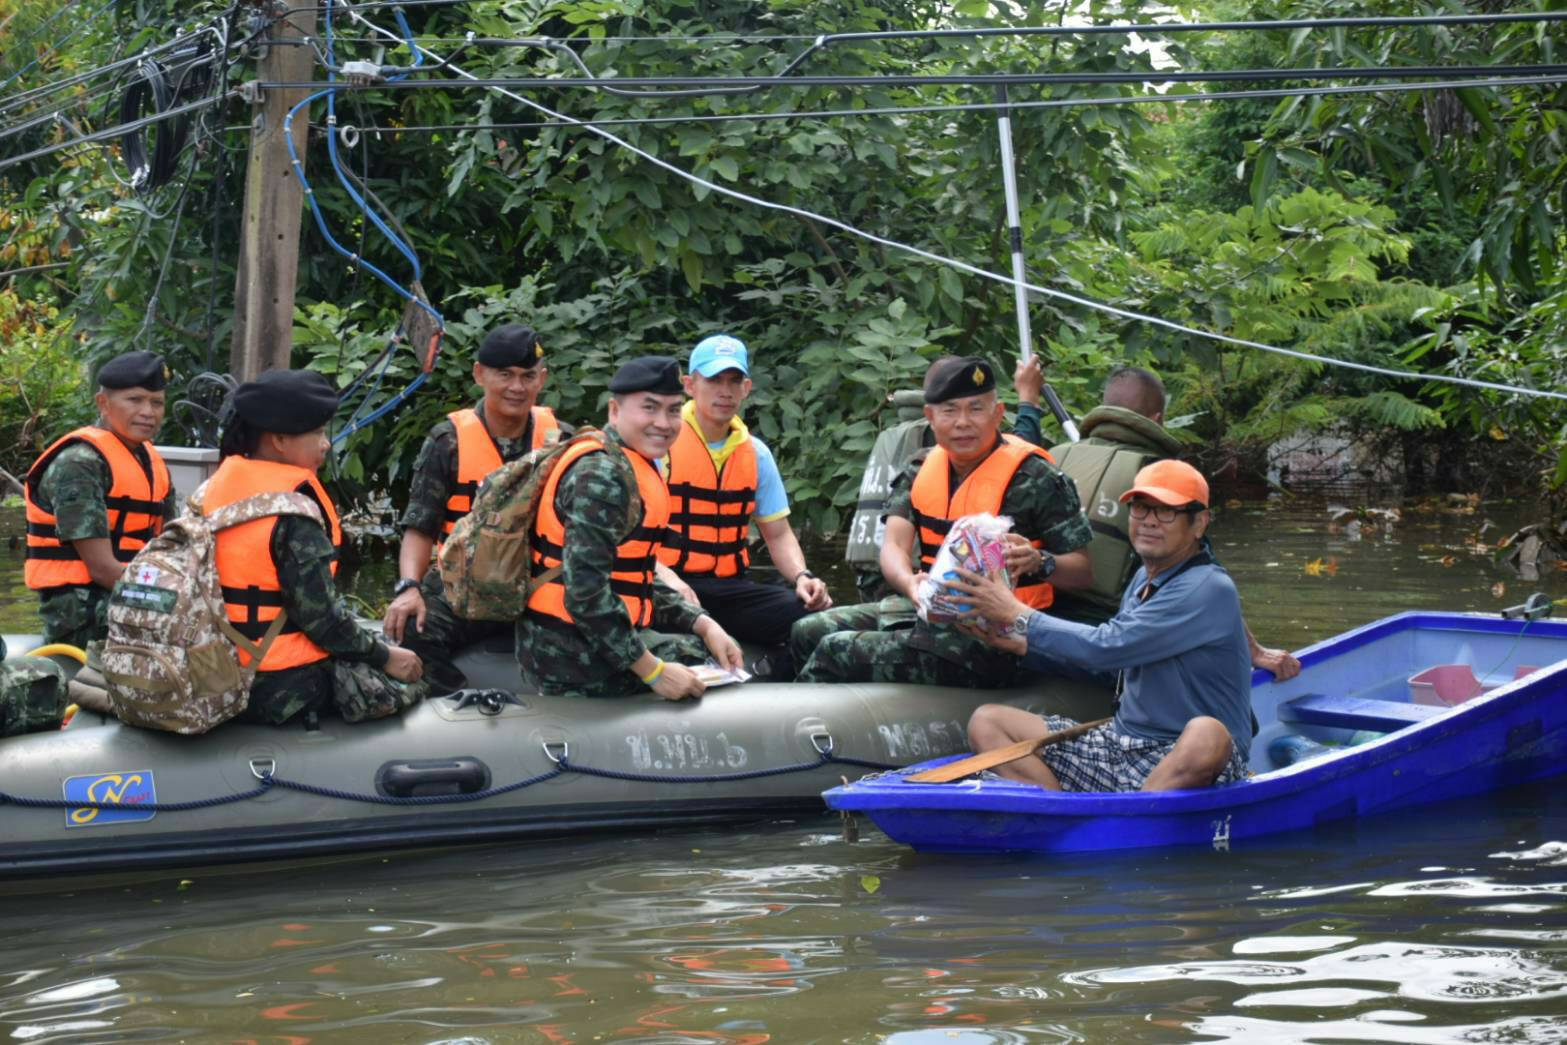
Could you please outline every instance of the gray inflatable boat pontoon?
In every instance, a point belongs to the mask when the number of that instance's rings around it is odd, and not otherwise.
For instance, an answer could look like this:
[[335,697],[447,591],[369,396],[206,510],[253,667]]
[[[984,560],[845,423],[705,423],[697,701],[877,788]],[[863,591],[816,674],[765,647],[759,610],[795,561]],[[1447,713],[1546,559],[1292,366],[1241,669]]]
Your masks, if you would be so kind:
[[[519,678],[509,641],[466,651],[458,662],[475,689],[428,701],[395,718],[359,725],[324,719],[317,729],[228,723],[199,738],[147,731],[82,711],[64,730],[0,740],[0,876],[29,876],[245,861],[595,831],[699,825],[823,811],[822,790],[874,769],[965,751],[967,717],[981,703],[1000,701],[1087,719],[1107,713],[1109,692],[1084,682],[1048,680],[1027,692],[891,685],[750,684],[713,689],[700,700],[672,703],[650,698],[575,700],[518,692]],[[19,638],[11,649],[32,648]]]

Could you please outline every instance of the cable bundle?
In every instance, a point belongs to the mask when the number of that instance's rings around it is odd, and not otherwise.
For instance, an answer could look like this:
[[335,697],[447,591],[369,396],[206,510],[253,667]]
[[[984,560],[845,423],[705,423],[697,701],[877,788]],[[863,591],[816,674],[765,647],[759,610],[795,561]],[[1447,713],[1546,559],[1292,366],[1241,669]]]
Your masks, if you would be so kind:
[[210,37],[203,34],[191,46],[174,51],[163,60],[148,59],[138,63],[132,82],[121,97],[119,115],[121,124],[136,125],[121,135],[121,154],[129,173],[129,185],[139,193],[150,192],[170,182],[175,176],[179,158],[189,137],[193,113],[186,112],[162,122],[153,138],[150,154],[147,142],[148,125],[137,125],[145,117],[158,117],[171,109],[205,96],[212,82],[213,58]]

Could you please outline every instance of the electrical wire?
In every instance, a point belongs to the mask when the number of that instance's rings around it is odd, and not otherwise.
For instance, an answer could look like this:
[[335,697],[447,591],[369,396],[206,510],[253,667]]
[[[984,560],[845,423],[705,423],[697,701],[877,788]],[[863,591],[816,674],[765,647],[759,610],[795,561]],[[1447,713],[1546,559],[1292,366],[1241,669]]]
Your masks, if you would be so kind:
[[[941,82],[1002,85],[1011,83],[1078,82],[1158,82],[1281,79],[1271,70],[1228,70],[1211,73],[1171,73],[1159,80],[1121,78],[1130,74],[1037,74],[1020,78],[1017,74],[979,74],[967,77],[804,77],[791,75],[815,55],[838,43],[906,39],[931,39],[1009,37],[1021,38],[1144,33],[1158,36],[1169,33],[1340,27],[1436,26],[1502,24],[1567,20],[1567,12],[1531,12],[1496,15],[1448,15],[1413,17],[1357,17],[1209,23],[1155,23],[1072,26],[992,27],[823,34],[775,74],[758,78],[661,78],[657,81],[615,77],[619,87],[596,80],[573,48],[550,37],[480,40],[472,36],[434,68],[443,67],[470,46],[535,46],[555,49],[566,53],[588,79],[609,92],[631,96],[661,95],[669,97],[693,95],[749,94],[785,80],[800,84],[854,86],[876,83],[894,86]],[[1341,76],[1462,74],[1462,67],[1439,69],[1427,67],[1417,73],[1391,67],[1379,73],[1364,69],[1335,71]],[[469,86],[545,86],[542,82],[473,77]],[[451,81],[425,80],[419,83],[455,86]],[[1321,78],[1308,75],[1289,79]]]
[[[334,95],[344,86],[335,79],[335,72],[327,88],[308,95],[292,106],[283,120],[282,133],[295,175],[299,180],[318,228],[332,249],[370,272],[411,304],[429,313],[436,325],[436,332],[420,372],[412,382],[386,403],[366,414],[360,414],[380,385],[393,350],[402,337],[401,324],[382,354],[383,363],[376,368],[372,386],[344,428],[332,437],[333,446],[339,445],[356,432],[389,413],[412,395],[428,376],[445,329],[444,317],[420,295],[401,286],[380,268],[342,246],[330,231],[310,182],[306,177],[295,146],[292,128],[298,113],[323,97],[328,99],[329,123],[333,133],[328,142],[334,169],[340,173],[342,168],[336,156]],[[367,218],[375,222],[384,234],[403,252],[415,269],[415,286],[418,282],[419,262],[411,248],[396,237],[352,188],[346,178],[340,179]],[[405,20],[399,19],[400,27],[407,31],[404,40],[416,56],[416,64],[422,62],[423,56]],[[329,0],[327,39],[329,67],[332,47],[331,4]],[[351,392],[367,377],[368,371],[353,382],[345,392]]]
[[1422,81],[1389,85],[1350,85],[1310,88],[1284,88],[1174,94],[1152,94],[998,102],[984,102],[820,110],[794,110],[774,112],[699,114],[647,117],[585,117],[581,120],[466,123],[407,125],[363,124],[356,128],[360,133],[394,134],[566,128],[589,123],[599,127],[823,119],[1031,109],[1082,108],[1366,94],[1394,94],[1470,88],[1491,88],[1521,86],[1546,86],[1567,84],[1567,73],[1559,76],[1503,78],[1479,81],[1459,80]]
[[[514,92],[504,89],[500,92],[555,120],[571,122],[683,179],[725,197],[825,224],[864,240],[1008,286],[1020,285],[1034,293],[1133,321],[1145,323],[1204,340],[1257,350],[1313,363],[1371,373],[1395,379],[1458,385],[1508,393],[1567,401],[1567,392],[1526,388],[1446,374],[1429,374],[1397,370],[1312,354],[1188,326],[1052,288],[1023,281],[876,234],[831,217],[751,195],[710,181],[651,154],[609,132],[583,121],[577,121]],[[350,16],[380,35],[391,36],[389,32],[350,10]],[[442,57],[425,49],[430,56],[440,62]],[[459,76],[472,76],[453,66]]]
[[[692,88],[682,94],[733,94],[737,89],[766,88],[970,86],[979,87],[1042,85],[1137,85],[1189,82],[1264,82],[1433,77],[1495,77],[1500,73],[1521,76],[1556,76],[1567,72],[1567,64],[1550,63],[1507,66],[1384,66],[1186,71],[1160,71],[1113,73],[1008,73],[793,76],[786,79],[774,76],[577,77],[461,77],[457,79],[412,79],[383,81],[352,89],[399,90],[522,88],[543,90],[590,89],[620,93],[629,88]],[[302,90],[317,86],[313,81],[256,81],[259,90]]]
[[[90,24],[109,7],[113,6],[115,0],[108,0],[104,7],[78,27],[76,31],[59,40],[50,43],[30,61],[0,83],[0,89],[5,88],[46,57],[57,52],[60,46],[79,33]],[[20,52],[40,36],[57,20],[74,6],[78,0],[68,0],[23,40],[12,45],[10,50]]]
[[[206,372],[212,372],[216,362],[216,314],[221,228],[228,164],[227,160],[228,150],[222,146],[220,133],[226,133],[226,128],[216,132],[207,125],[205,112],[198,125],[202,130],[207,141],[215,145],[216,164],[210,189],[208,203],[211,214],[209,272],[208,276],[209,288],[205,320],[206,341],[204,363]],[[222,19],[222,35],[219,54],[226,57],[229,53],[232,34],[233,19],[238,13],[241,0],[236,1]],[[231,66],[228,61],[220,61],[214,93],[221,97],[229,92],[229,73]]]
[[0,171],[27,162],[80,146],[93,144],[122,135],[126,133],[186,114],[203,110],[226,101],[228,96],[210,96],[176,106],[134,121],[79,135],[72,139],[36,149],[20,155],[0,158]]
[[154,59],[171,50],[188,45],[195,35],[209,31],[210,27],[205,26],[190,34],[176,37],[163,44],[146,49],[133,56],[116,60],[107,64],[0,100],[0,115],[25,105],[37,99],[103,75],[123,69],[145,60]]
[[[1115,35],[1154,35],[1171,33],[1234,31],[1273,31],[1324,28],[1396,28],[1481,25],[1542,22],[1567,20],[1567,11],[1407,16],[1354,16],[1256,21],[1115,23],[1105,25],[1075,26],[970,27],[935,30],[893,30],[770,37],[766,36],[757,39],[813,39],[820,46],[830,46],[837,42],[935,38],[966,38],[1000,36]],[[363,3],[337,3],[337,9],[356,13],[381,8],[454,6],[470,0],[375,0]],[[729,36],[721,33],[686,37],[635,37],[626,39],[675,39],[701,41]],[[294,8],[295,12],[331,10],[331,2],[324,6]],[[601,40],[610,41],[620,38],[604,36]]]
[[1329,28],[1394,28],[1439,27],[1555,22],[1567,20],[1567,11],[1550,12],[1520,12],[1486,15],[1463,14],[1419,16],[1349,16],[1320,18],[1183,23],[1167,22],[1078,26],[968,27],[933,30],[890,30],[825,34],[792,61],[779,75],[784,75],[803,64],[817,53],[839,43],[904,39],[945,39],[1011,36],[1020,37],[1043,37],[1113,35],[1159,36],[1188,33],[1274,31]]
[[[393,232],[344,174],[337,147],[336,90],[326,91],[328,133],[327,148],[331,165],[340,183],[368,220],[377,227],[397,251],[405,257],[412,268],[414,281],[421,281],[423,273],[419,258],[410,245]],[[329,12],[325,37],[327,62],[335,67],[335,48],[331,18]],[[400,27],[405,30],[405,35],[411,38],[411,31],[402,13],[396,12]],[[415,67],[422,63],[422,52],[415,50]],[[329,82],[337,83],[336,71],[329,74]]]
[[59,125],[64,122],[67,115],[76,112],[89,113],[101,103],[112,98],[117,100],[123,90],[123,84],[118,81],[110,81],[96,86],[91,90],[62,101],[54,108],[29,114],[17,122],[0,128],[0,140],[14,137],[36,129]]

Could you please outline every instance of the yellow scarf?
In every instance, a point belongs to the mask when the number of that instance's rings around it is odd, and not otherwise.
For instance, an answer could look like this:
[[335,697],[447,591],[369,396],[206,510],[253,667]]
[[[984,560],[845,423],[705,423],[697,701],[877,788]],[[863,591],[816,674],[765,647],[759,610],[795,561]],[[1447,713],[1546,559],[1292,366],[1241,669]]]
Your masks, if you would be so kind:
[[707,445],[716,472],[721,471],[730,455],[749,437],[748,427],[737,415],[730,420],[730,431],[722,446],[715,450],[710,446],[698,420],[694,400],[687,400],[682,409],[682,420],[693,428],[705,447]]

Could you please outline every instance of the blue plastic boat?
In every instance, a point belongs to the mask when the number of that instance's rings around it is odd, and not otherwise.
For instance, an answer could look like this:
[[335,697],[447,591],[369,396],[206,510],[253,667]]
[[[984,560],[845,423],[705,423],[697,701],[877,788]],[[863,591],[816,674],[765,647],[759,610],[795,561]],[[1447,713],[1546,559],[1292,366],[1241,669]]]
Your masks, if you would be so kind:
[[1261,670],[1253,677],[1253,704],[1260,728],[1252,743],[1249,779],[1225,787],[1157,793],[1059,793],[998,779],[973,779],[944,784],[910,783],[907,776],[954,759],[940,759],[833,788],[823,795],[832,809],[866,814],[892,839],[928,851],[1024,851],[1056,853],[1183,845],[1229,848],[1253,839],[1333,821],[1434,803],[1536,780],[1567,771],[1567,623],[1451,613],[1403,613],[1375,622],[1314,645],[1299,654],[1304,669],[1296,679],[1280,683]]

